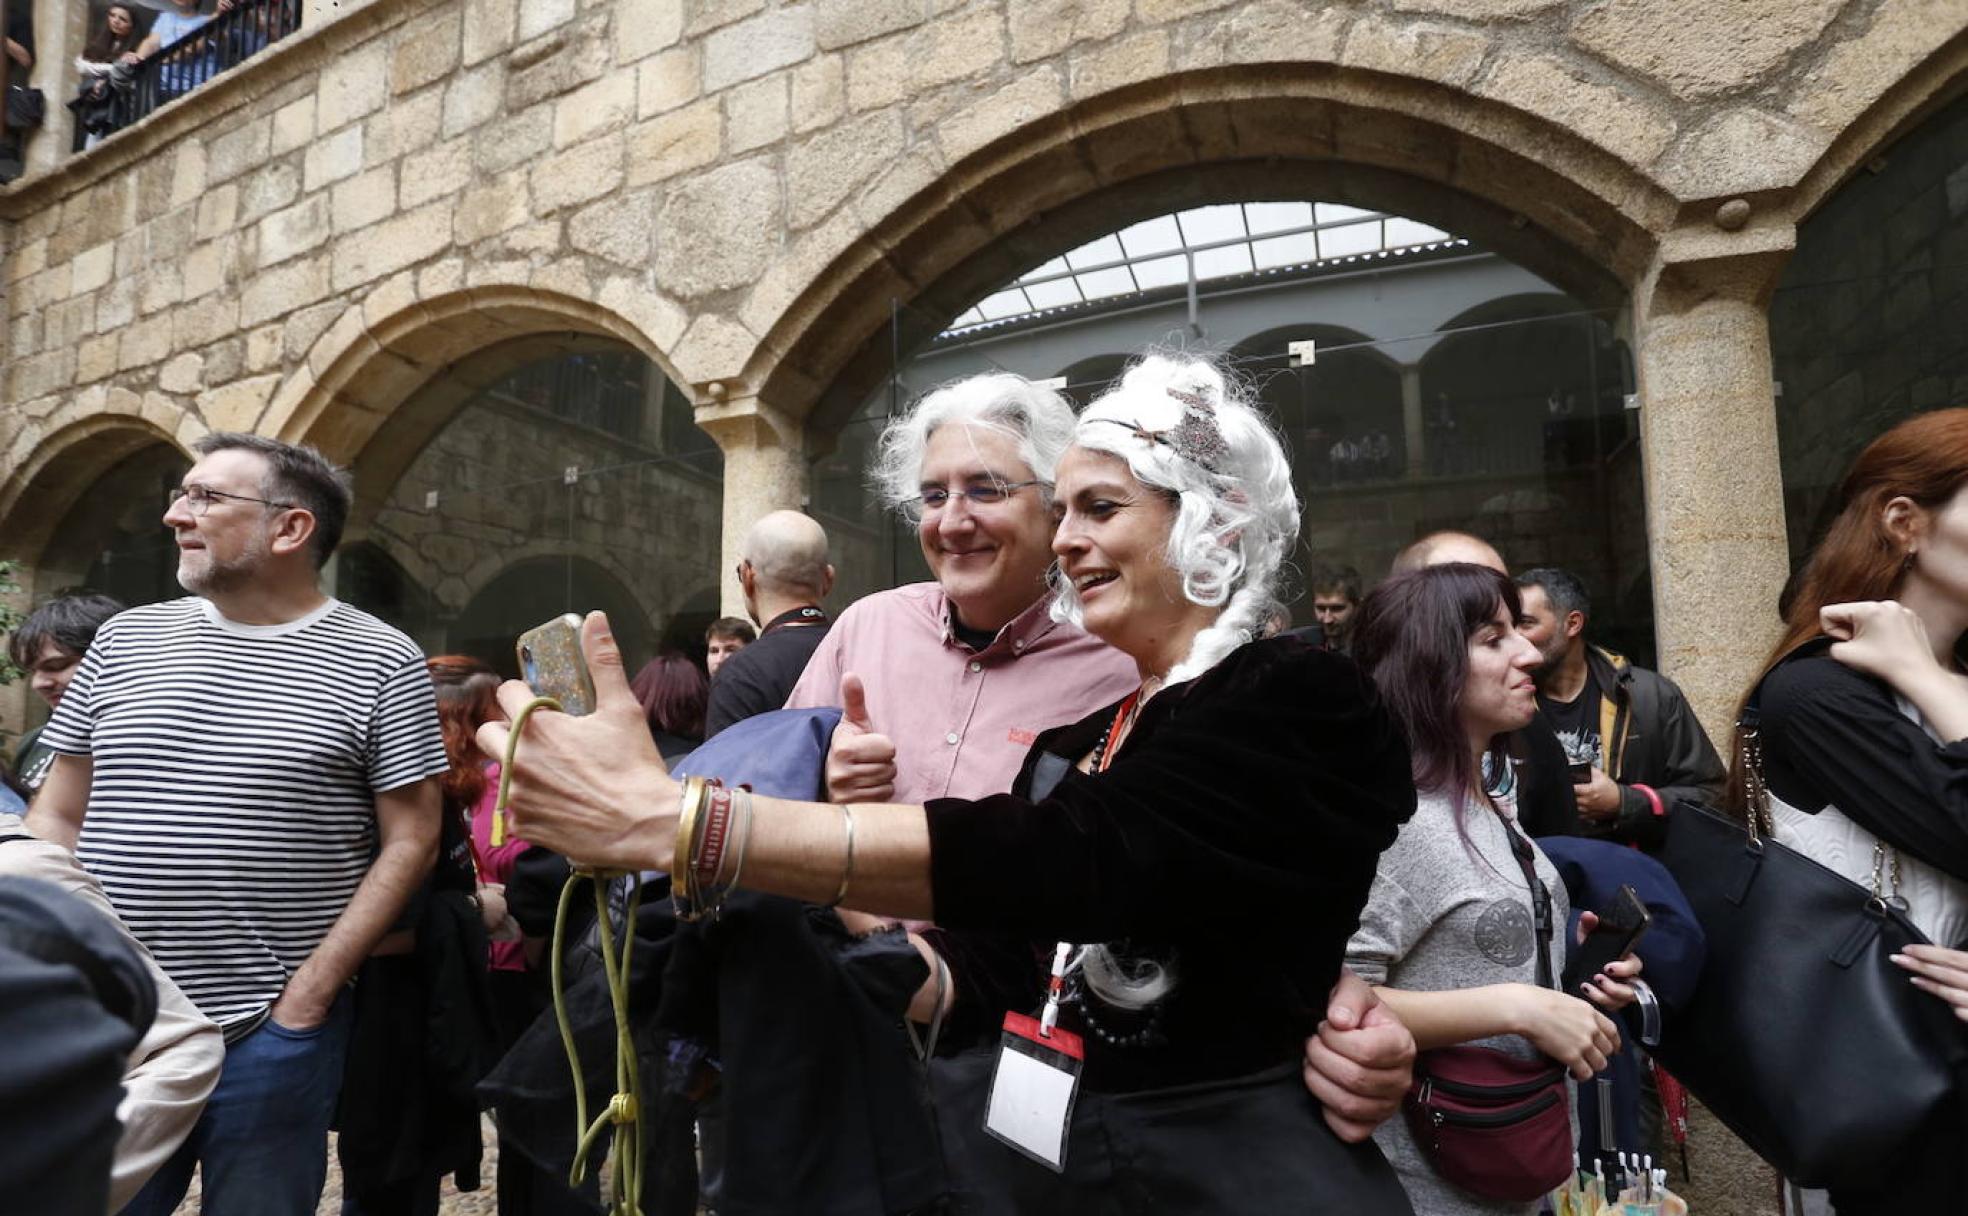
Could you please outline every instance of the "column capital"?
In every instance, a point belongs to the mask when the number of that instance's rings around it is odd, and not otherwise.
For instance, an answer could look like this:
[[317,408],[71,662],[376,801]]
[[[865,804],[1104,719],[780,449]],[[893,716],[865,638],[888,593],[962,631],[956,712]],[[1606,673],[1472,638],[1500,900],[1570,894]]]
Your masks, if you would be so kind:
[[750,452],[762,448],[780,448],[804,452],[805,428],[802,422],[783,410],[775,408],[754,395],[705,402],[695,405],[693,414],[696,425],[710,435],[728,458],[738,451]]
[[1725,230],[1715,223],[1683,224],[1665,234],[1646,273],[1636,287],[1635,303],[1642,312],[1653,310],[1677,312],[1717,296],[1758,304],[1766,304],[1796,246],[1795,224],[1773,222],[1736,231]]

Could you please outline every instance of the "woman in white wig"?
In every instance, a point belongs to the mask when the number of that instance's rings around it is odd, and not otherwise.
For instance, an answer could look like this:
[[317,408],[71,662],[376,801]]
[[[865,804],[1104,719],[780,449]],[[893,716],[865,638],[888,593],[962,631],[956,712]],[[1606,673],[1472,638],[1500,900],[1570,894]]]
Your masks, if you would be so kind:
[[[670,870],[692,903],[712,902],[731,884],[888,916],[934,919],[925,941],[930,977],[913,1013],[942,1025],[942,1048],[973,1067],[979,1103],[939,1100],[963,1208],[978,1212],[1225,1212],[1406,1213],[1407,1201],[1375,1148],[1341,1144],[1299,1080],[1301,1046],[1320,1018],[1381,853],[1415,806],[1407,750],[1371,685],[1345,660],[1288,637],[1253,642],[1299,524],[1286,458],[1270,428],[1207,361],[1150,355],[1081,416],[1054,483],[1060,611],[1136,661],[1141,686],[1118,703],[1038,737],[1011,792],[981,800],[935,799],[926,806],[801,804],[673,781],[650,745],[602,618],[590,617],[584,638],[602,704],[589,718],[534,717],[514,768],[514,827],[529,839],[599,868]],[[505,731],[488,727],[482,745],[499,755]],[[530,694],[509,684],[501,696],[516,710]]]

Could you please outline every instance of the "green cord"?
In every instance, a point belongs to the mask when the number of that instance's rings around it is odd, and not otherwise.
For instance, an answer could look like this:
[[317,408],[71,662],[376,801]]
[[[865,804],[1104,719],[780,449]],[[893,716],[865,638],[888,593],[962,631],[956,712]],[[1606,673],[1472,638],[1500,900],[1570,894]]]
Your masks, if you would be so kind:
[[[613,920],[607,904],[606,881],[621,874],[574,866],[558,900],[552,940],[551,981],[554,1014],[574,1081],[576,1149],[569,1176],[570,1187],[578,1188],[585,1179],[590,1151],[606,1127],[614,1126],[612,1150],[614,1161],[608,1216],[642,1216],[639,1204],[643,1172],[638,1120],[643,1102],[628,1011],[628,977],[642,883],[633,875],[628,907],[629,932],[617,961]],[[608,983],[616,1029],[616,1092],[605,1111],[589,1123],[585,1083],[565,998],[563,953],[566,924],[576,885],[583,881],[592,881],[604,973]],[[527,703],[514,717],[507,740],[492,831],[493,845],[503,844],[504,815],[518,744],[525,722],[537,708],[561,709],[556,700],[542,696]]]

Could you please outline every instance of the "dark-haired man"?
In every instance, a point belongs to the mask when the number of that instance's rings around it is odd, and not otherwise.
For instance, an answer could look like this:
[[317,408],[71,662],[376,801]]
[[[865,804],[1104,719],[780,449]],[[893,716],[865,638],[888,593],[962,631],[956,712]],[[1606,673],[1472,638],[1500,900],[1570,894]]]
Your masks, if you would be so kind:
[[[14,664],[27,673],[31,689],[52,709],[57,707],[75,671],[102,624],[124,609],[122,603],[104,595],[80,593],[58,596],[32,611],[9,638],[9,656]],[[41,727],[22,735],[15,757],[14,773],[29,794],[40,788],[56,753],[40,744]]]
[[715,678],[725,662],[756,640],[757,632],[751,623],[739,617],[721,617],[711,623],[706,632],[706,666],[708,675]]
[[1328,649],[1344,653],[1350,650],[1350,623],[1362,596],[1361,577],[1352,566],[1323,566],[1314,570],[1308,581],[1313,613],[1322,632],[1324,643]]
[[1587,643],[1583,635],[1590,618],[1590,601],[1580,580],[1565,570],[1549,567],[1530,570],[1518,577],[1526,623],[1523,632],[1541,651],[1544,661],[1535,673],[1540,711],[1552,723],[1571,761],[1577,806],[1584,833],[1656,849],[1665,838],[1667,814],[1679,800],[1718,800],[1727,777],[1719,757],[1678,687],[1660,674],[1632,666],[1624,657]]
[[163,520],[177,534],[179,581],[193,596],[125,611],[100,629],[41,738],[58,755],[27,820],[35,834],[71,847],[98,878],[125,923],[202,1013],[220,1025],[228,1048],[220,1081],[190,1138],[124,1211],[134,1216],[171,1213],[200,1167],[204,1212],[303,1216],[315,1210],[325,1177],[326,1132],[336,1104],[349,1023],[348,983],[430,868],[440,825],[436,777],[448,768],[422,654],[401,632],[321,593],[317,576],[338,543],[352,500],[345,476],[313,450],[250,435],[217,433],[195,443],[198,460],[172,495]]

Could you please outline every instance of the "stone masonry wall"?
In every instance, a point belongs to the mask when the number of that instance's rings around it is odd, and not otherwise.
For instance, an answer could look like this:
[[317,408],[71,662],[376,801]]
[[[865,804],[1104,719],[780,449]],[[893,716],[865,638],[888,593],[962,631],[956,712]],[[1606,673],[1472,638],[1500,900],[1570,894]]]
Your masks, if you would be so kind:
[[15,470],[66,420],[103,411],[137,416],[180,440],[208,427],[280,424],[266,404],[381,319],[431,298],[491,284],[567,292],[621,312],[688,386],[756,380],[761,340],[870,226],[981,147],[1043,117],[1141,82],[1229,63],[1320,63],[1405,77],[1541,118],[1576,137],[1552,149],[1561,167],[1603,177],[1596,155],[1675,202],[1784,191],[1804,179],[1841,131],[1968,20],[1963,4],[1900,0],[1766,0],[1730,6],[1540,0],[1398,0],[1351,4],[1166,0],[951,4],[917,0],[650,2],[646,0],[377,0],[272,52],[54,175],[14,186],[4,197],[8,321],[0,447]]

